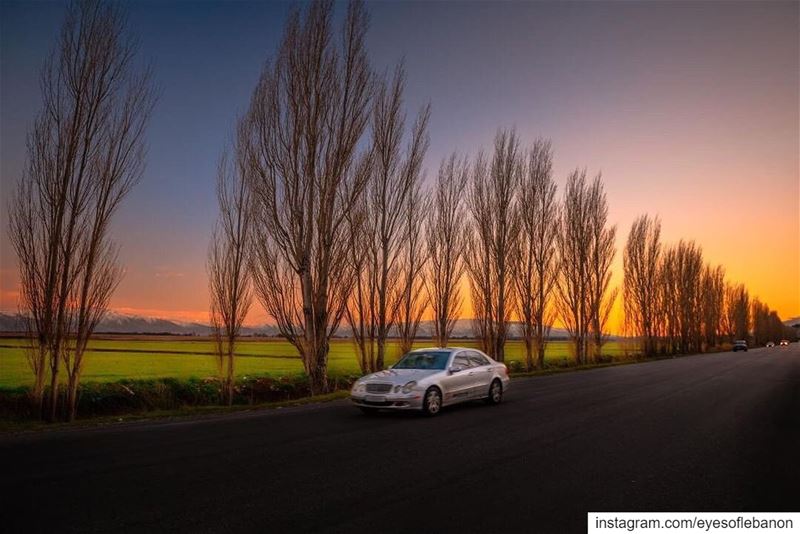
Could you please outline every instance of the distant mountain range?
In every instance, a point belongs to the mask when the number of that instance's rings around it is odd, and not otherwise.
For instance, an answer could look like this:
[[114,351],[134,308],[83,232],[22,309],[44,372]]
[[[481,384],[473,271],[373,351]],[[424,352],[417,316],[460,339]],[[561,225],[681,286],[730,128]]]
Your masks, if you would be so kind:
[[[455,322],[452,334],[454,338],[474,338],[473,319],[460,319]],[[431,338],[434,330],[433,325],[433,321],[422,321],[419,326],[418,337],[423,338]],[[566,330],[558,328],[551,328],[550,337],[556,339],[565,338],[569,335]],[[509,337],[514,338],[520,336],[520,324],[517,322],[512,322],[509,327]]]
[[791,326],[796,328],[800,328],[800,316],[799,316],[784,321],[784,325]]
[[[212,330],[209,325],[196,322],[188,322],[113,312],[108,312],[95,330],[97,334],[159,334],[204,336],[210,335]],[[18,314],[11,314],[0,312],[0,332],[10,333],[25,332],[24,318]],[[272,336],[278,333],[277,327],[273,325],[262,325],[264,326],[245,327],[241,330],[243,335],[251,335]]]
[[[212,330],[209,325],[197,322],[187,322],[113,312],[108,312],[96,329],[94,333],[103,334],[159,334],[203,336],[210,335]],[[9,333],[20,333],[25,331],[24,318],[18,314],[12,314],[0,312],[0,332]],[[242,336],[275,336],[279,334],[277,327],[273,325],[266,325],[242,327]],[[452,337],[457,338],[470,338],[474,337],[473,328],[473,321],[469,319],[458,319],[454,327]],[[419,328],[418,337],[423,338],[431,338],[433,333],[433,321],[422,321]],[[550,338],[567,338],[567,332],[559,328],[552,328]],[[510,327],[510,337],[519,337],[519,323],[512,323]],[[349,333],[347,326],[343,325],[337,334],[341,337],[348,337]]]

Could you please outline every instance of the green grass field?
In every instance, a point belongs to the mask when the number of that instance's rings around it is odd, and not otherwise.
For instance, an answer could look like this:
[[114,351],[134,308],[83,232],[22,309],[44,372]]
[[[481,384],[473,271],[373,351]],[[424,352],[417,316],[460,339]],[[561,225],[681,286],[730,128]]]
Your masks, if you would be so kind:
[[[131,337],[118,339],[98,339],[91,342],[86,358],[82,381],[87,382],[112,382],[128,378],[147,379],[172,377],[182,379],[211,377],[217,374],[216,361],[211,354],[213,347],[212,342],[206,339],[164,338],[153,339]],[[237,376],[267,375],[272,376],[295,375],[302,373],[303,366],[293,346],[283,340],[243,340],[237,349]],[[17,338],[0,338],[0,389],[29,385],[33,379],[25,354],[24,340]],[[350,340],[333,340],[329,357],[329,373],[335,375],[359,373],[353,345]],[[569,343],[563,341],[552,341],[548,346],[546,361],[553,363],[571,359]],[[522,360],[522,344],[518,341],[509,341],[506,346],[506,361]],[[604,354],[617,358],[623,356],[625,348],[621,343],[612,341],[604,346]],[[393,363],[399,357],[397,344],[392,342],[387,363]],[[454,346],[475,346],[474,341],[456,340]],[[417,347],[430,346],[430,343],[420,342]]]

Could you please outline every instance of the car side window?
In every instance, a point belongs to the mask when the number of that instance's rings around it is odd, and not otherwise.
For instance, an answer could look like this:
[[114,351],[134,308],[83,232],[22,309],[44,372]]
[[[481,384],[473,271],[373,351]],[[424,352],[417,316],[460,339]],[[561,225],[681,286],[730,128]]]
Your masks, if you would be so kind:
[[468,358],[465,354],[460,354],[456,356],[455,355],[452,366],[455,367],[459,367],[462,369],[466,369],[470,367],[470,363]]
[[478,367],[488,365],[489,361],[481,354],[476,352],[469,352],[469,358],[471,362],[473,367]]

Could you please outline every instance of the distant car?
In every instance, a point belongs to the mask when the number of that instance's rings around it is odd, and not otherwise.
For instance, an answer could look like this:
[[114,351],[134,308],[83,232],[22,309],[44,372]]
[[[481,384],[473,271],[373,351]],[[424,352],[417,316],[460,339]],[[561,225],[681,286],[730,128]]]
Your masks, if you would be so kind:
[[507,367],[503,364],[495,361],[479,350],[464,348],[428,348],[410,351],[395,364],[386,370],[367,375],[356,381],[351,391],[351,401],[365,413],[372,413],[380,409],[399,410],[419,410],[428,415],[436,415],[442,407],[470,400],[483,399],[490,404],[499,404],[510,383]]
[[747,342],[744,340],[736,340],[733,344],[733,349],[732,347],[733,352],[742,351],[747,351],[748,349]]
[[781,340],[780,343],[781,346],[787,346],[789,345],[789,341],[784,339],[785,340]]
[[771,347],[775,347],[775,343],[771,341],[770,341],[766,343],[766,347],[771,348]]

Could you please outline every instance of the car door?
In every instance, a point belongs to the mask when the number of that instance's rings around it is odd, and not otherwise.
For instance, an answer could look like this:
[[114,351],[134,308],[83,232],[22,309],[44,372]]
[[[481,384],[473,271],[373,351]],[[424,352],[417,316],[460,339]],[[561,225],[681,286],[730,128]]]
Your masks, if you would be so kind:
[[468,357],[463,350],[455,355],[448,369],[448,375],[442,381],[444,388],[444,400],[446,404],[464,401],[470,398],[473,377],[469,374],[471,365]]
[[470,371],[472,380],[471,393],[471,398],[480,398],[485,397],[488,393],[490,384],[493,377],[493,369],[488,358],[478,351],[470,351],[468,355],[471,365]]

